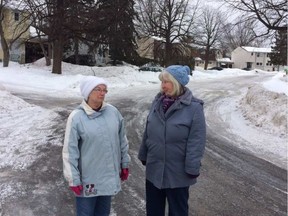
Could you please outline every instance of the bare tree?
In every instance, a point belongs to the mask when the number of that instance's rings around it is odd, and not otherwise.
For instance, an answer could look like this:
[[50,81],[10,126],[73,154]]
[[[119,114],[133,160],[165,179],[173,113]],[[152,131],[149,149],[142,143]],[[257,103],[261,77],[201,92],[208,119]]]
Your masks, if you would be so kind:
[[[53,62],[52,73],[61,74],[62,72],[61,66],[63,54],[63,46],[71,42],[75,43],[75,52],[77,55],[77,42],[86,44],[92,47],[98,44],[109,44],[108,36],[112,34],[109,28],[116,22],[113,22],[114,15],[120,12],[115,10],[119,8],[110,8],[106,7],[107,1],[101,0],[84,0],[86,1],[78,0],[25,0],[30,7],[31,15],[33,12],[33,26],[41,32],[48,36],[48,41],[53,44],[53,56],[52,54]],[[120,35],[114,34],[115,38]],[[117,19],[124,22],[126,20]],[[123,32],[123,24],[121,27]]]
[[268,34],[270,30],[287,30],[287,0],[222,0],[229,4],[233,8],[239,11],[243,11],[242,15],[245,20],[258,20],[261,24],[265,26],[267,31],[259,33],[257,34],[262,35]]
[[197,37],[195,37],[195,43],[200,46],[205,48],[205,59],[204,68],[206,71],[209,61],[209,56],[211,48],[216,48],[219,43],[222,36],[222,30],[221,28],[223,24],[223,20],[222,17],[221,12],[213,8],[205,7],[206,8],[202,8],[203,12],[198,21],[197,33]]
[[221,45],[221,49],[230,52],[240,46],[257,46],[263,43],[266,39],[266,37],[258,37],[257,32],[255,32],[256,26],[257,25],[254,20],[250,20],[248,21],[238,22],[238,24],[234,24],[230,23],[225,24],[222,29],[223,33],[223,37],[220,41]]
[[199,0],[196,1],[194,8],[191,7],[191,1],[185,0],[138,0],[138,7],[140,23],[138,23],[138,31],[141,37],[147,37],[156,36],[163,39],[159,41],[159,45],[155,49],[162,49],[164,44],[164,53],[163,51],[164,58],[163,62],[165,66],[173,62],[173,52],[176,53],[181,54],[181,46],[178,47],[178,49],[176,52],[177,47],[172,45],[176,42],[181,45],[181,41],[182,41],[189,36],[195,19],[197,9],[199,4]]
[[[0,34],[1,44],[3,52],[3,67],[8,67],[9,65],[10,54],[10,50],[13,44],[18,40],[25,34],[29,34],[29,29],[30,23],[29,18],[29,14],[26,13],[25,8],[20,4],[23,2],[19,1],[17,6],[13,6],[16,8],[11,8],[8,0],[0,0]],[[9,16],[9,11],[10,9],[17,10],[22,13],[19,15],[19,19],[16,23],[13,17]]]
[[[37,28],[35,28],[35,33],[37,34],[33,37],[29,38],[29,40],[31,40],[35,38],[39,39],[37,41],[39,44],[45,59],[46,65],[46,66],[50,66],[51,64],[51,44],[47,39],[47,35],[46,35]],[[45,42],[47,42],[48,48],[48,50],[45,49]],[[44,20],[40,20],[37,22],[41,22]],[[32,16],[34,20],[33,13],[32,15]]]
[[0,34],[1,44],[3,52],[3,67],[8,67],[9,63],[9,56],[10,56],[8,44],[5,38],[4,28],[3,24],[4,18],[4,10],[5,4],[4,0],[1,0],[0,3]]
[[[32,26],[36,29],[38,33],[42,33],[48,37],[48,42],[52,44],[52,59],[53,57],[52,73],[58,74],[62,74],[62,68],[63,48],[66,43],[71,39],[77,37],[81,38],[86,33],[85,29],[89,25],[90,21],[95,19],[87,17],[87,14],[91,15],[90,11],[86,8],[95,6],[95,1],[64,0],[24,0],[29,8],[30,14],[33,19]],[[46,53],[46,64],[49,64],[50,58]]]
[[[31,38],[29,38],[29,40],[37,38],[37,41],[39,44],[43,54],[46,62],[46,66],[52,65],[51,64],[51,58],[52,56],[50,52],[51,50],[50,45],[51,47],[51,41],[48,41],[47,35],[48,37],[47,31],[43,32],[44,29],[46,29],[45,26],[49,26],[48,21],[50,7],[47,7],[47,3],[46,1],[38,0],[24,0],[30,15],[31,22],[31,26],[35,28],[36,34],[35,36],[31,36]],[[43,40],[47,41],[48,43],[48,51],[45,50]]]

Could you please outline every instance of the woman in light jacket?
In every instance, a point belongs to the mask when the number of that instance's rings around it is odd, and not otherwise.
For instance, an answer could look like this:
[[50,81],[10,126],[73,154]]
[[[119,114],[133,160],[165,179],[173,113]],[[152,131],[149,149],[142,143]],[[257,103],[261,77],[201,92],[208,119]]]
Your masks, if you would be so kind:
[[127,179],[129,174],[128,165],[130,161],[130,157],[128,154],[128,144],[126,136],[123,118],[118,110],[113,106],[104,102],[105,96],[107,92],[107,83],[103,78],[89,76],[82,81],[80,85],[81,93],[84,99],[79,107],[70,114],[67,122],[63,150],[63,166],[64,176],[68,182],[70,188],[76,196],[76,202],[77,216],[107,216],[110,214],[111,202],[111,196],[117,194],[121,189],[121,183],[120,178],[123,181]]
[[169,209],[169,215],[178,216],[188,216],[189,206],[188,207],[189,191],[189,186],[195,184],[196,180],[200,173],[201,160],[204,154],[206,135],[206,127],[203,109],[203,101],[195,98],[190,90],[185,86],[189,81],[190,68],[187,66],[173,65],[166,68],[159,76],[161,83],[161,90],[156,96],[152,104],[148,115],[142,143],[138,155],[143,165],[146,165],[146,208],[148,216],[165,216],[165,204],[167,198]]

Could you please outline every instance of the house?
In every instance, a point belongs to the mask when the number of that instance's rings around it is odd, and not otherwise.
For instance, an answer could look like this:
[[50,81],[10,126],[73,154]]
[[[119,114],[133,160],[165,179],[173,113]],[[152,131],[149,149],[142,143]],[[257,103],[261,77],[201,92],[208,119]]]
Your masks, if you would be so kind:
[[[216,67],[231,68],[233,64],[233,61],[226,57],[224,59],[222,53],[219,49],[211,49],[208,56],[209,59],[208,64],[208,68],[212,67]],[[196,51],[195,64],[195,66],[202,67],[204,68],[205,60],[206,52],[205,54],[205,49],[201,48],[197,49]]]
[[231,55],[231,59],[234,63],[234,68],[242,68],[259,69],[267,71],[270,71],[274,70],[273,66],[270,61],[270,57],[269,57],[272,50],[271,48],[263,48],[251,47],[241,46],[243,47],[238,47],[234,50],[232,51]]
[[156,62],[162,64],[185,64],[190,66],[191,68],[193,65],[193,55],[192,51],[193,49],[189,46],[182,43],[178,41],[174,41],[171,46],[171,54],[169,62],[165,62],[165,39],[159,37],[153,36],[146,36],[142,37],[138,37],[136,42],[138,47],[137,52],[140,57],[146,59],[147,61]]
[[[15,61],[21,63],[25,63],[25,41],[29,38],[30,34],[29,29],[29,24],[30,26],[29,20],[24,12],[16,8],[11,5],[7,5],[1,9],[4,17],[2,24],[4,32],[4,37],[10,47],[10,59],[11,61]],[[3,57],[3,50],[0,43],[0,58],[2,61]],[[12,42],[12,47],[11,45]]]
[[[197,48],[196,50],[195,57],[195,66],[204,68],[205,63],[206,53],[205,49],[201,48]],[[217,50],[211,49],[208,56],[208,68],[212,67],[217,66],[217,62],[216,60],[219,55],[220,57],[220,52],[217,51]]]
[[158,55],[161,51],[161,49],[163,53],[164,47],[163,41],[165,40],[158,37],[153,36],[151,37],[141,37],[137,39],[137,43],[138,47],[137,52],[138,53],[140,57],[153,61],[159,61],[160,59]]
[[220,58],[216,60],[217,62],[217,66],[219,66],[223,68],[232,68],[232,67],[234,63],[230,58],[226,57],[224,58]]

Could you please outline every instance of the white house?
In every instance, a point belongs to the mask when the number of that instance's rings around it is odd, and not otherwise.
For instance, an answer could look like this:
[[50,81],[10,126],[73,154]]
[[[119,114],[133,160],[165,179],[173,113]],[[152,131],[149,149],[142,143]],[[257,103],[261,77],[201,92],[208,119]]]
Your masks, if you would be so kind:
[[251,47],[241,46],[243,47],[239,47],[232,51],[231,55],[231,59],[234,63],[233,67],[236,68],[244,68],[259,69],[267,71],[271,71],[274,69],[273,66],[270,61],[270,57],[269,57],[272,50],[271,48],[263,48]]

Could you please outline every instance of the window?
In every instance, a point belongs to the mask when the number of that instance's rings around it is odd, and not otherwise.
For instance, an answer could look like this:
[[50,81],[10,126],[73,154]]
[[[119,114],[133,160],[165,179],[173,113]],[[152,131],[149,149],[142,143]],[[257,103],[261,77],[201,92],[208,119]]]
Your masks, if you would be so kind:
[[260,53],[257,53],[257,57],[260,57]]
[[15,12],[14,15],[14,19],[15,21],[19,21],[19,12]]
[[252,51],[251,56],[253,56],[253,52]]

